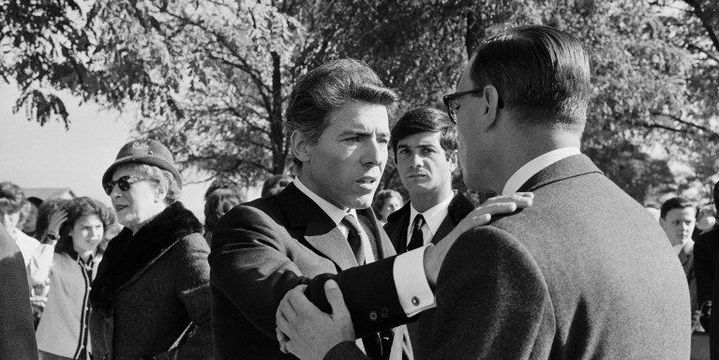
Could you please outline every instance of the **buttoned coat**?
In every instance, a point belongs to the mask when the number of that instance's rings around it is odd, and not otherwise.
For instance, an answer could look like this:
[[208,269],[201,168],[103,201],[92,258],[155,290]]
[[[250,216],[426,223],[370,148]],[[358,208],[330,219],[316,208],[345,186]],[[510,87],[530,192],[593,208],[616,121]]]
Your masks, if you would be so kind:
[[4,227],[0,224],[0,277],[1,281],[0,290],[0,359],[37,359],[38,355],[34,329],[27,275],[25,270],[23,257],[14,240]]
[[[345,237],[333,221],[321,208],[291,183],[286,189],[274,196],[259,199],[236,207],[222,218],[213,236],[210,259],[212,294],[212,325],[217,359],[291,359],[295,357],[280,352],[275,331],[275,313],[280,301],[288,291],[319,274],[339,272],[357,266],[357,262]],[[358,218],[373,242],[375,253],[381,259],[395,254],[392,244],[380,227],[371,209],[357,210]],[[374,358],[387,356],[386,347],[381,355],[375,352],[376,346],[364,344]]]
[[[414,349],[417,359],[645,359],[686,360],[690,354],[689,296],[684,274],[663,232],[655,220],[636,202],[603,175],[585,155],[574,155],[559,161],[542,170],[526,182],[519,190],[534,192],[534,204],[514,214],[496,219],[488,226],[477,227],[463,234],[451,248],[442,264],[436,287],[436,321],[424,327],[429,342],[424,349]],[[390,291],[371,297],[362,296],[362,292],[377,282],[392,282],[393,257],[361,268],[351,269],[336,276],[351,311],[360,319],[362,313],[397,303],[396,294]],[[374,321],[354,322],[357,334],[408,321],[403,312],[390,310],[391,317]],[[343,343],[330,350],[325,359],[351,359],[357,355],[350,343]],[[316,303],[322,303],[317,294],[310,294]]]
[[209,267],[207,260],[209,248],[202,234],[202,226],[195,216],[179,202],[175,202],[133,234],[127,227],[111,241],[100,264],[90,295],[91,305],[90,327],[93,355],[94,359],[131,360],[156,358],[162,359],[168,356],[175,343],[179,340],[192,321],[196,327],[185,343],[179,349],[178,359],[213,359],[210,323]]

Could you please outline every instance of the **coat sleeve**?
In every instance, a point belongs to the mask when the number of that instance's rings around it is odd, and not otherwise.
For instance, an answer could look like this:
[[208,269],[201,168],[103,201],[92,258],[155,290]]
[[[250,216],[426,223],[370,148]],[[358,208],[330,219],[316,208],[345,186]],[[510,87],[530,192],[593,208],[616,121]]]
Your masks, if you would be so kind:
[[323,274],[312,279],[306,291],[307,297],[324,312],[331,313],[331,308],[324,294],[324,282],[332,278],[338,283],[351,316],[357,337],[361,337],[413,321],[416,317],[408,318],[400,304],[393,276],[393,268],[396,255],[389,258],[377,261],[366,265],[345,270],[336,275],[330,274]]
[[546,283],[538,265],[522,244],[505,231],[492,227],[480,227],[463,234],[451,248],[442,265],[438,279],[436,294],[438,320],[431,329],[430,358],[493,359],[527,359],[548,358],[555,331],[555,317]]
[[0,359],[37,359],[38,354],[34,330],[27,278],[23,257],[14,241],[4,228],[0,225],[0,278],[2,282],[0,289],[0,334]]
[[210,262],[212,271],[211,280],[212,286],[228,299],[251,324],[270,338],[275,338],[275,313],[280,301],[289,290],[307,281],[297,266],[287,255],[286,243],[291,239],[290,235],[264,212],[251,206],[237,206],[222,218],[213,236],[213,246]]
[[182,252],[183,257],[179,268],[175,274],[176,278],[176,292],[190,318],[196,327],[180,350],[184,358],[201,359],[212,359],[212,340],[210,316],[209,269],[208,259],[209,249],[203,237],[198,232],[184,237],[179,245],[183,247]]

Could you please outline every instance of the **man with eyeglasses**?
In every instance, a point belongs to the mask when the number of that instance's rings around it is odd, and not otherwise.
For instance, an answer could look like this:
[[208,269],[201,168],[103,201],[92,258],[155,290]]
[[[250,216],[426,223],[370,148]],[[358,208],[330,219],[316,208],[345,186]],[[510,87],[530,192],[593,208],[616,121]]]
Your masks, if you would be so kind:
[[[438,269],[433,261],[436,248],[431,245],[335,275],[316,278],[309,286],[309,292],[291,291],[282,301],[277,315],[279,330],[289,340],[285,347],[300,358],[361,359],[349,339],[335,344],[324,340],[321,335],[350,328],[357,334],[415,320],[424,309],[435,308],[435,320],[423,326],[427,344],[415,353],[416,359],[688,359],[690,352],[689,296],[682,271],[669,246],[657,240],[666,236],[644,209],[608,179],[579,151],[591,90],[588,55],[578,39],[562,31],[544,26],[529,26],[510,29],[484,40],[471,57],[454,94],[444,97],[450,116],[458,123],[459,162],[469,188],[509,194],[519,191],[533,191],[534,206],[465,232],[452,246]],[[414,311],[396,311],[401,306],[397,294],[404,286],[395,276],[398,268],[411,268],[426,275],[427,285],[415,286]],[[393,289],[366,295],[375,283],[397,283]],[[391,316],[375,319],[368,315],[383,309]],[[421,292],[431,288],[429,301]]]

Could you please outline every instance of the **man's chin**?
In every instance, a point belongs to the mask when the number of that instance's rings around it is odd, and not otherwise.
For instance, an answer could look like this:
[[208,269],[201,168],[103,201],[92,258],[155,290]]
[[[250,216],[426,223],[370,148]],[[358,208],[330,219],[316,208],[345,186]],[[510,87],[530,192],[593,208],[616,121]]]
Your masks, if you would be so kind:
[[373,199],[373,197],[374,191],[373,193],[366,195],[361,196],[355,199],[351,202],[351,206],[347,206],[350,208],[357,209],[365,209],[370,207],[372,203]]

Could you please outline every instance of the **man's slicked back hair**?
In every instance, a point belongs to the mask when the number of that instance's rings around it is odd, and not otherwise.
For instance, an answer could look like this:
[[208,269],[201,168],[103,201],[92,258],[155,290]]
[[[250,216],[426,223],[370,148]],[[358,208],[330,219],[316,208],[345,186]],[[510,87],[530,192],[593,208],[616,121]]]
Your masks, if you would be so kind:
[[449,117],[446,112],[430,107],[418,107],[407,112],[400,118],[391,130],[391,135],[390,146],[396,158],[397,152],[397,146],[399,141],[405,138],[419,133],[428,132],[440,132],[440,144],[442,148],[448,155],[457,149],[457,140],[456,127]]
[[[328,62],[310,71],[299,80],[292,90],[286,112],[288,134],[298,131],[304,135],[311,144],[316,144],[323,132],[329,125],[327,116],[329,112],[340,108],[348,102],[362,102],[387,106],[388,110],[397,102],[398,98],[395,92],[385,87],[375,72],[365,64],[353,59],[341,59]],[[301,166],[301,162],[294,158],[295,165]]]
[[545,26],[534,25],[514,28],[487,38],[479,45],[474,54],[475,59],[470,70],[470,76],[477,89],[492,84],[497,90],[501,101],[506,108],[519,112],[529,125],[548,125],[563,126],[568,129],[582,131],[585,125],[587,109],[591,91],[589,63],[588,54],[578,39],[563,31]]

